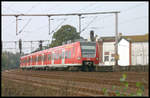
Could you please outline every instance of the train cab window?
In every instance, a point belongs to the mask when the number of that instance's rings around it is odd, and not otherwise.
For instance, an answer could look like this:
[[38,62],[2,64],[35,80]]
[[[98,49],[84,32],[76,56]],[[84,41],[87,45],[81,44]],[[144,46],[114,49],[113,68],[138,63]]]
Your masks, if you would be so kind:
[[80,42],[81,49],[82,57],[91,58],[95,57],[96,55],[96,43],[94,42]]

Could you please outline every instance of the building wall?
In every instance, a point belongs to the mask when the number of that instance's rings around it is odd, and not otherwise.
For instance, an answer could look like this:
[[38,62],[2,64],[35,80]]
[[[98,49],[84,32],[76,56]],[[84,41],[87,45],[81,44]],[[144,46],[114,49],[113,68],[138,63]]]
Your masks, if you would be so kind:
[[129,41],[125,40],[126,39],[121,39],[121,40],[118,44],[118,51],[119,57],[118,64],[121,66],[128,66],[129,64],[129,47],[130,49],[129,45]]
[[114,46],[115,42],[103,42],[103,49],[101,50],[103,50],[102,54],[103,58],[102,59],[102,63],[105,65],[114,65],[115,64],[114,57],[115,51],[115,47]]
[[103,59],[103,53],[102,55],[103,51],[103,42],[101,41],[97,41],[98,43],[98,47],[99,59],[99,63],[103,62],[102,57]]
[[131,49],[131,57],[132,55],[131,60],[132,60],[131,63],[133,65],[147,65],[149,63],[149,59],[147,58],[149,58],[148,53],[149,55],[148,51],[149,53],[148,49],[149,51],[148,42],[134,42],[132,43],[131,44],[132,48]]

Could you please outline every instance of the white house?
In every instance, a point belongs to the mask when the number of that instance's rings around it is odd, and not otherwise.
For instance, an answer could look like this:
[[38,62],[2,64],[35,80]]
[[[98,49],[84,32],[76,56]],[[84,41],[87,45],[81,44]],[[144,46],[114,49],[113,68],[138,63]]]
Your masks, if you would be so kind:
[[[148,60],[148,34],[144,35],[140,35],[128,36],[120,36],[118,44],[118,52],[119,58],[118,63],[120,66],[137,65],[147,65],[149,61]],[[114,59],[115,53],[115,37],[101,37],[98,42],[99,44],[100,66],[103,65],[107,66],[112,65],[116,64],[115,63],[115,57]]]

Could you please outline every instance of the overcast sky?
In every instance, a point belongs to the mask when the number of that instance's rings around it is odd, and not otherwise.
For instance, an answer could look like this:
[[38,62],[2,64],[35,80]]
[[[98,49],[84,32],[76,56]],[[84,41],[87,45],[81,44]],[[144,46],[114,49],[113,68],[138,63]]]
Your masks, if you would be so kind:
[[[148,6],[149,8],[148,2],[95,2],[75,2],[71,1],[73,2],[2,2],[2,14],[47,14],[74,13],[79,13],[84,12],[82,13],[99,12],[120,11],[118,18],[118,32],[120,32],[124,35],[140,35],[148,33]],[[23,40],[51,40],[52,35],[50,36],[47,34],[49,33],[48,26],[48,17],[44,16],[37,17],[37,16],[33,17],[29,16],[21,17],[20,15],[19,19],[21,19],[18,23],[18,31],[22,30],[22,31],[17,37],[16,34],[16,28],[15,17],[13,16],[1,16],[2,18],[2,41],[12,41],[17,40],[21,38]],[[105,36],[114,36],[115,34],[115,19],[114,14],[103,14],[98,15],[94,15],[82,16],[84,17],[81,21],[82,27],[81,25],[81,29],[85,29],[81,34],[81,36],[85,38],[89,38],[89,34],[90,30],[94,30],[95,34],[96,34],[100,37]],[[50,28],[51,26],[51,31],[56,31],[63,25],[69,24],[77,28],[77,31],[79,31],[78,27],[79,21],[79,17],[77,16],[65,16],[67,17],[61,16],[54,16],[50,18],[52,18]]]

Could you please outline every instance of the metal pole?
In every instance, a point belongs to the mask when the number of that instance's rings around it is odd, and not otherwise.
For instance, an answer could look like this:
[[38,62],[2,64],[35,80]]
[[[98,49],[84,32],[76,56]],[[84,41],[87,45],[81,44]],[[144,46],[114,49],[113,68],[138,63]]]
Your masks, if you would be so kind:
[[79,35],[81,32],[81,13],[79,16]]
[[50,16],[48,16],[49,26],[49,36],[50,34]]
[[15,43],[15,48],[17,54],[17,48],[16,50],[17,44],[17,40]]
[[116,20],[115,25],[115,30],[116,34],[115,41],[115,56],[116,54],[115,65],[116,66],[115,70],[118,70],[118,13],[115,13],[115,22]]
[[16,35],[17,37],[18,27],[18,16],[14,16],[16,17]]
[[31,53],[32,51],[32,40],[31,42]]

